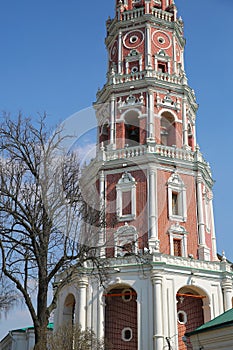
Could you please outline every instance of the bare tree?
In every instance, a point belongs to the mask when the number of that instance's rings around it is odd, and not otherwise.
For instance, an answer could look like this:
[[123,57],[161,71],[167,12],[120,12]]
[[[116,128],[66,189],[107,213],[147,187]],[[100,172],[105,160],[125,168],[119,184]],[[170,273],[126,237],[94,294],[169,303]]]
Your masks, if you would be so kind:
[[1,275],[0,278],[0,318],[2,312],[5,313],[16,303],[18,298],[17,294],[9,283],[6,283],[2,277]]
[[[72,277],[78,266],[82,267],[86,260],[90,260],[94,266],[100,267],[101,263],[95,243],[90,237],[92,229],[89,229],[89,236],[84,240],[80,240],[81,220],[85,216],[94,221],[98,222],[99,212],[90,215],[80,189],[80,171],[77,155],[73,153],[63,153],[61,147],[64,140],[60,128],[51,135],[46,131],[45,118],[41,118],[37,124],[19,115],[15,121],[5,116],[0,128],[0,245],[2,273],[14,284],[23,297],[34,324],[36,349],[46,349],[46,336],[47,326],[51,313],[55,308],[58,295],[61,289]],[[65,268],[67,272],[65,279],[55,290],[52,300],[49,302],[49,289],[56,274]]]

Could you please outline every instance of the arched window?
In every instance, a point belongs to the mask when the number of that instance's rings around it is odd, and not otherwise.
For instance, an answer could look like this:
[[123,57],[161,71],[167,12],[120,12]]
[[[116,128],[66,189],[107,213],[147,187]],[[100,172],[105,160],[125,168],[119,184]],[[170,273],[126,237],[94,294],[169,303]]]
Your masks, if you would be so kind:
[[174,118],[171,113],[167,112],[163,112],[161,118],[161,127],[160,131],[161,137],[161,144],[165,146],[171,146],[176,145],[176,132],[175,127]]
[[133,350],[138,349],[138,325],[137,294],[135,290],[130,287],[126,285],[118,285],[115,287],[108,291],[105,295],[105,338],[107,343],[111,344],[112,348],[117,349],[122,349]]
[[63,314],[63,323],[67,323],[74,324],[75,318],[75,299],[73,294],[69,294],[66,298],[64,303]]
[[101,126],[100,127],[100,143],[102,143],[102,142],[106,145],[108,144],[109,136],[109,127],[108,123],[106,123]]
[[140,140],[140,135],[139,124],[138,113],[135,111],[130,111],[126,114],[125,119],[125,146],[129,146],[130,147],[138,145]]
[[188,127],[188,144],[192,149],[193,147],[193,134],[191,125],[189,122]]
[[[191,332],[208,320],[208,313],[210,313],[209,300],[207,296],[200,288],[194,287],[184,286],[178,290],[176,297],[177,303],[177,325],[178,329],[179,349],[184,349],[184,344],[182,339],[186,332]],[[188,343],[188,348],[192,344]]]

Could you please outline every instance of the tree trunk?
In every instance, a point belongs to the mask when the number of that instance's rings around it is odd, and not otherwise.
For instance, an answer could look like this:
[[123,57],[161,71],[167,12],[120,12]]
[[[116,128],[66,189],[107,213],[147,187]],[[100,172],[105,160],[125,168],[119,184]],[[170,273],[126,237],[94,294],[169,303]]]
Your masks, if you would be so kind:
[[39,277],[38,295],[37,304],[37,309],[38,323],[36,327],[35,328],[35,349],[38,350],[47,350],[47,328],[49,320],[49,315],[47,307],[47,303],[48,287],[47,281],[46,279],[47,275],[44,270]]

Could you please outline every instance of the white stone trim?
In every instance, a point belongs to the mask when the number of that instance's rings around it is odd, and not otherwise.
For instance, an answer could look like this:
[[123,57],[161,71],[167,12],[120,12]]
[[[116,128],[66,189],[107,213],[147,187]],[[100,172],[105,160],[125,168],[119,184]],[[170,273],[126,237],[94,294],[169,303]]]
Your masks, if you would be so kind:
[[168,231],[170,242],[170,255],[174,255],[174,239],[178,239],[182,241],[181,242],[182,246],[181,245],[182,253],[182,257],[187,257],[187,234],[188,234],[184,227],[183,227],[178,224],[174,224],[176,225],[172,225]]
[[[168,212],[169,220],[175,221],[178,222],[186,222],[187,218],[187,213],[186,192],[186,188],[180,176],[175,172],[169,179],[167,184],[168,188]],[[172,201],[172,197],[173,193],[176,193],[178,197],[177,199],[178,201],[178,216],[173,213]]]
[[138,249],[138,234],[136,228],[133,226],[128,226],[127,223],[125,225],[119,228],[116,232],[114,236],[115,252],[115,257],[120,256],[124,256],[127,252],[124,251],[121,247],[128,244],[132,243],[132,253],[137,253]]
[[[116,184],[117,197],[116,202],[117,206],[116,210],[118,219],[120,221],[130,221],[135,219],[136,217],[136,182],[135,180],[130,173],[126,172],[122,175],[122,176],[117,185]],[[123,215],[122,198],[124,196],[122,196],[124,192],[130,192],[131,194],[131,213],[126,215]]]
[[[132,340],[133,336],[133,332],[131,328],[129,327],[125,327],[122,331],[122,339],[123,341],[128,342]],[[125,338],[125,333],[126,331],[130,331],[131,335],[131,337],[129,339]]]
[[[177,317],[178,323],[185,325],[187,322],[187,315],[185,311],[181,310],[179,312],[178,310]],[[184,321],[180,321],[179,318],[179,314],[182,314],[184,319]]]

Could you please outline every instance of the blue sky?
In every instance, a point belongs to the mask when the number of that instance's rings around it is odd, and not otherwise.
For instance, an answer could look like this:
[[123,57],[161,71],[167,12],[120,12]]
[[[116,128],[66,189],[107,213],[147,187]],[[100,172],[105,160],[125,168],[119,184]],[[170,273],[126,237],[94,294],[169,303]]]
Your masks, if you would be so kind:
[[[20,110],[26,115],[30,115],[35,118],[46,110],[50,126],[57,124],[76,112],[91,106],[99,86],[102,87],[105,82],[107,59],[104,43],[105,33],[105,21],[109,15],[113,17],[115,0],[106,0],[85,2],[78,0],[42,0],[38,1],[26,0],[1,0],[0,5],[0,46],[1,50],[0,67],[0,111],[6,111],[14,115]],[[233,189],[232,182],[233,167],[232,163],[233,137],[233,114],[231,104],[233,100],[233,72],[232,57],[233,51],[232,0],[176,0],[179,12],[185,22],[186,52],[186,71],[190,86],[195,89],[199,108],[197,119],[197,127],[198,141],[206,160],[210,162],[214,178],[215,214],[218,251],[225,250],[227,257],[233,261],[233,231],[231,226]],[[29,324],[24,317],[18,316],[18,326],[13,322],[19,313],[9,316],[9,321],[0,320],[0,338],[10,329]],[[85,119],[79,123],[85,124]]]

